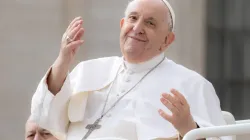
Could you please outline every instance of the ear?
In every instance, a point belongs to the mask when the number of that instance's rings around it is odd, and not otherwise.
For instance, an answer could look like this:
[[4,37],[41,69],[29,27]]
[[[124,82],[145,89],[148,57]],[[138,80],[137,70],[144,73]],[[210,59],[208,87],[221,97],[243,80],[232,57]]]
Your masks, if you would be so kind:
[[168,35],[167,37],[166,35],[165,42],[167,46],[168,46],[174,42],[175,38],[175,34],[172,32],[171,31]]
[[122,28],[124,23],[124,19],[125,20],[123,17],[120,21],[120,28]]
[[169,45],[173,43],[175,39],[175,34],[172,32],[171,32],[165,37],[165,41],[164,44],[160,49],[160,51],[165,51],[169,46]]

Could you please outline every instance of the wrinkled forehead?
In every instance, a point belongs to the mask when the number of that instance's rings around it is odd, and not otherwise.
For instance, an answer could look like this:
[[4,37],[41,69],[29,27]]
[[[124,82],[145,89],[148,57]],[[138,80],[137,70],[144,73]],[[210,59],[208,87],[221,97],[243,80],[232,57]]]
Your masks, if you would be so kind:
[[30,121],[29,120],[26,124],[26,132],[32,132],[30,131],[34,132],[38,131],[42,131],[44,130],[35,123]]

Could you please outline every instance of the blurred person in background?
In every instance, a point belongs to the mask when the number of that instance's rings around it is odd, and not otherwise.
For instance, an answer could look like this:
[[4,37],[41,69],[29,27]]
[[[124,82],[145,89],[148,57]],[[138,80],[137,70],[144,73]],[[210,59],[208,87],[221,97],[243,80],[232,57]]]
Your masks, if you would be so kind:
[[59,140],[54,136],[53,135],[50,131],[49,131],[40,127],[34,122],[30,119],[28,119],[26,123],[25,130],[25,140]]

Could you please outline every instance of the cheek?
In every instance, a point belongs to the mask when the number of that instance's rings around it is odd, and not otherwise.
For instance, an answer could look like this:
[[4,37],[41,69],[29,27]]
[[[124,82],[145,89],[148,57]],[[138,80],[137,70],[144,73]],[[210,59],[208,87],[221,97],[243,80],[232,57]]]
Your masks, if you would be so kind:
[[125,25],[121,28],[121,32],[124,37],[127,35],[125,34],[128,34],[133,28],[133,26],[128,24],[123,24]]
[[148,50],[154,51],[158,51],[162,45],[163,43],[162,39],[157,36],[155,36],[151,34],[152,35],[148,35],[149,42],[147,43],[146,48]]
[[150,46],[155,46],[157,42],[157,36],[153,35],[155,34],[151,32],[148,32],[147,35],[148,41],[147,45]]
[[161,35],[157,35],[157,36],[153,33],[149,35],[150,40],[150,44],[154,44],[154,45],[158,46],[164,42],[164,40],[162,36]]

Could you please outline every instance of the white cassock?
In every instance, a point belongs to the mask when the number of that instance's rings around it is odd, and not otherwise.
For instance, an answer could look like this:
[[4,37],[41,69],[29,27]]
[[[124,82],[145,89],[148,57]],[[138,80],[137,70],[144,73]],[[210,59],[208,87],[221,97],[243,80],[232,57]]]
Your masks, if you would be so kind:
[[[142,78],[147,72],[158,64],[165,57],[163,53],[148,61],[140,64],[130,64],[124,61],[122,57],[109,57],[86,61],[79,64],[73,70],[67,77],[59,93],[55,97],[48,89],[46,80],[49,70],[40,83],[32,99],[31,116],[35,122],[58,135],[63,136],[68,140],[81,140],[88,130],[85,127],[89,124],[93,124],[95,120],[100,117],[105,103],[107,103],[105,110],[109,109],[111,105]],[[158,109],[162,109],[170,114],[170,112],[160,101],[161,94],[165,92],[169,93],[172,88],[176,89],[184,95],[190,106],[192,115],[194,119],[200,127],[206,127],[216,125],[224,125],[225,123],[221,112],[219,100],[211,83],[195,72],[175,63],[169,59],[165,58],[163,62],[150,73],[131,91],[125,96],[120,101],[111,111],[107,113],[99,124],[103,127],[93,132],[88,139],[113,137],[122,138],[130,140],[148,140],[158,138],[167,138],[175,136],[178,134],[177,130],[167,121],[162,118],[158,113]],[[110,88],[113,81],[114,86],[112,88],[107,102],[106,102],[107,92]]]

